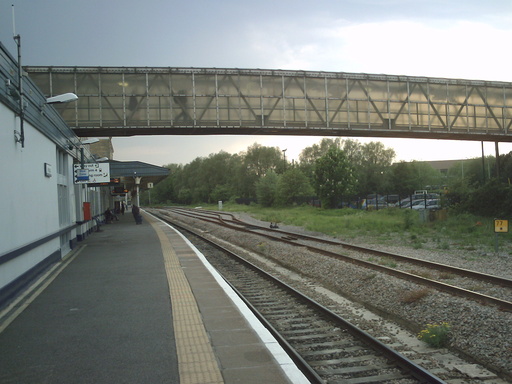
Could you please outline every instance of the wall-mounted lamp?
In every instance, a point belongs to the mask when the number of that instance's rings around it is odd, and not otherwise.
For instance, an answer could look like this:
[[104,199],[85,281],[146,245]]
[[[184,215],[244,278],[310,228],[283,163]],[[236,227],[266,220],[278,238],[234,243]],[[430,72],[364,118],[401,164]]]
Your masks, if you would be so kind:
[[46,99],[46,104],[52,104],[67,103],[72,102],[78,100],[78,96],[76,94],[72,93],[67,93],[63,94],[52,97]]
[[89,139],[82,140],[79,142],[83,145],[91,144],[101,141],[97,138],[87,138]]
[[47,98],[43,104],[41,106],[41,113],[43,113],[46,105],[57,104],[62,104],[72,102],[78,100],[78,96],[76,94],[72,93],[66,93],[64,94],[63,94]]
[[[77,100],[78,96],[73,93],[67,93],[59,95],[53,97],[47,98],[45,102],[40,106],[40,110],[41,114],[44,114],[44,109],[47,104],[66,103],[72,102]],[[24,148],[24,126],[23,122],[24,118],[23,113],[24,108],[23,107],[22,96],[20,99],[21,112],[20,115],[21,124],[20,122],[20,132],[15,131],[15,141],[21,143]],[[71,150],[72,146],[68,145],[68,149]]]
[[15,101],[19,101],[20,99],[20,93],[12,83],[10,79],[7,79],[6,82],[7,91],[8,95],[12,97]]
[[20,143],[23,149],[25,140],[24,129],[24,111],[26,107],[26,103],[23,99],[21,91],[21,82],[18,89],[13,85],[9,78],[8,80],[7,78],[6,83],[8,93],[12,98],[13,100],[18,102],[20,111],[19,113],[20,121],[20,127],[19,131],[15,129],[14,132],[14,137],[15,143]]

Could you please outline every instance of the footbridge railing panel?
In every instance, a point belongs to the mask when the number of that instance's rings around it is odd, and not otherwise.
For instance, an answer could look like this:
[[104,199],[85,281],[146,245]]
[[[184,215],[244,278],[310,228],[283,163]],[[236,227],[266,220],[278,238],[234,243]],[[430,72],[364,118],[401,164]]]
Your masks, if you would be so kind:
[[512,124],[512,83],[416,77],[324,72],[190,68],[65,67],[25,67],[28,74],[48,96],[74,91],[79,97],[78,103],[57,106],[63,117],[79,136],[118,136],[168,134],[252,134],[405,137],[476,140],[512,141],[509,131]]

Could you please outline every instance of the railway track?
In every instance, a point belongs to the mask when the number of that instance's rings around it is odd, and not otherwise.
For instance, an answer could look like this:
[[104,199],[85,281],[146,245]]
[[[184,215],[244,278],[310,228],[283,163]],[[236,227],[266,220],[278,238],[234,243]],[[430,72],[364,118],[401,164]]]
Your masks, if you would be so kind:
[[[266,227],[243,222],[229,213],[195,209],[171,208],[172,213],[204,221],[242,232],[254,234],[276,241],[282,242],[299,247],[304,247],[310,251],[384,273],[434,289],[489,305],[494,305],[505,311],[512,311],[512,280],[475,271],[383,251],[354,245],[339,241],[289,232],[274,228]],[[165,214],[166,209],[160,212]]]
[[272,333],[298,366],[312,383],[343,383],[347,384],[368,383],[443,383],[445,382],[341,317],[298,291],[223,247],[193,231],[189,228],[185,228],[156,212],[151,212],[179,229],[205,254],[208,259]]

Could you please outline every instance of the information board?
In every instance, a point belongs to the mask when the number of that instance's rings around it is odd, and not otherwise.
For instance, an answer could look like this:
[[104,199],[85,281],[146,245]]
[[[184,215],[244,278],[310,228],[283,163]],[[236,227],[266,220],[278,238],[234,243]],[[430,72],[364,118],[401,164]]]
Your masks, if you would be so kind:
[[77,184],[102,183],[110,183],[110,170],[109,163],[87,163],[82,166],[81,164],[74,164],[74,183]]

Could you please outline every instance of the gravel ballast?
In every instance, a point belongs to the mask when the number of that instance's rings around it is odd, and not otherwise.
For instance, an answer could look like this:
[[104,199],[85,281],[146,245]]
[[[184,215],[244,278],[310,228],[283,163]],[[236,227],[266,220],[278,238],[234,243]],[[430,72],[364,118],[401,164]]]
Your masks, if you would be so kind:
[[[491,306],[482,305],[476,302],[431,290],[427,290],[422,286],[387,275],[328,258],[291,245],[273,242],[260,236],[246,234],[242,236],[238,233],[220,226],[172,214],[173,218],[204,232],[211,236],[222,239],[227,244],[247,250],[247,257],[252,257],[257,264],[266,264],[261,261],[263,256],[277,265],[275,272],[283,276],[291,275],[298,274],[303,280],[298,284],[303,284],[326,305],[332,305],[326,295],[317,293],[323,290],[342,296],[379,315],[398,324],[415,335],[429,324],[448,322],[451,328],[449,349],[458,354],[493,371],[510,380],[512,376],[512,314]],[[396,245],[383,247],[372,243],[369,239],[362,238],[350,241],[355,244],[446,264],[504,277],[511,278],[512,256],[493,254],[482,255],[482,251],[418,249]],[[268,225],[243,214],[236,214],[238,218],[244,221]],[[306,233],[302,228],[281,225],[281,229],[301,233]],[[365,326],[369,328],[378,327],[378,322],[371,321]],[[365,322],[362,314],[358,322]],[[383,334],[380,330],[374,330],[378,333]],[[410,298],[418,296],[415,301]]]

